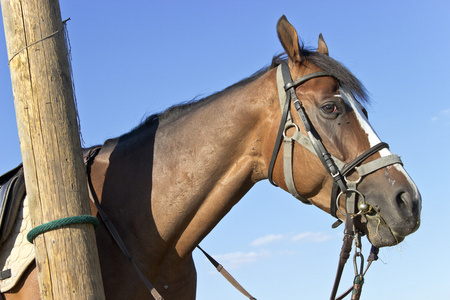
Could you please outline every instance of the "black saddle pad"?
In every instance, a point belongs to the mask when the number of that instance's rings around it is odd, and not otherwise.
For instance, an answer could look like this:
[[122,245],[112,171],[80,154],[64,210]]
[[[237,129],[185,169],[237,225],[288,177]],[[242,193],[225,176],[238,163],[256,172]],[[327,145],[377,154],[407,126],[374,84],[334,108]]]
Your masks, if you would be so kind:
[[12,229],[21,204],[26,194],[22,163],[18,167],[0,176],[0,245],[4,242],[9,235]]

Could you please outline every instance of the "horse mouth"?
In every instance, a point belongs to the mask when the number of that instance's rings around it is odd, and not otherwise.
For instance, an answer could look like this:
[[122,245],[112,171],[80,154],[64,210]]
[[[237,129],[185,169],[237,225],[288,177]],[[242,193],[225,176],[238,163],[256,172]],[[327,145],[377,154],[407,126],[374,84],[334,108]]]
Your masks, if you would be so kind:
[[388,224],[379,213],[375,212],[370,213],[360,217],[355,223],[356,227],[362,227],[361,230],[366,233],[369,240],[372,245],[379,248],[397,245],[403,241],[405,237],[395,233],[395,232]]
[[420,223],[420,195],[416,201],[411,201],[410,205],[405,210],[406,203],[405,205],[389,206],[385,208],[377,202],[367,203],[368,207],[364,211],[361,205],[362,214],[354,218],[355,226],[360,230],[366,234],[372,245],[379,248],[382,247],[394,246],[402,242],[405,238],[407,236],[418,230]]

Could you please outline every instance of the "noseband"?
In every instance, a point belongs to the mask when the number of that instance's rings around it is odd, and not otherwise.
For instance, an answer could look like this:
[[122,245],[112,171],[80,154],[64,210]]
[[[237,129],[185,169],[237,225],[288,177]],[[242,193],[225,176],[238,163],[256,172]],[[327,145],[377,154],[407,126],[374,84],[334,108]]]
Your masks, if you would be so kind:
[[[382,142],[372,147],[347,164],[330,154],[322,143],[318,134],[308,117],[302,103],[298,98],[295,91],[296,87],[313,78],[330,76],[339,81],[335,76],[325,71],[316,72],[304,76],[292,82],[288,64],[282,63],[277,70],[277,82],[279,98],[282,111],[282,116],[268,172],[268,179],[273,185],[278,186],[273,180],[272,176],[275,163],[282,141],[284,146],[284,177],[287,188],[292,195],[306,204],[312,204],[309,200],[299,194],[295,185],[293,177],[293,146],[295,141],[317,156],[327,171],[333,179],[330,204],[330,214],[337,218],[338,209],[345,217],[344,243],[342,247],[338,269],[330,300],[335,298],[343,269],[352,248],[352,243],[356,235],[355,243],[357,248],[361,249],[360,237],[362,233],[354,227],[354,217],[360,215],[369,213],[372,208],[365,202],[364,195],[357,189],[357,185],[363,177],[380,169],[397,163],[402,164],[399,155],[383,156],[367,163],[363,164],[366,159],[383,149],[388,148],[388,144]],[[352,299],[359,299],[364,275],[367,270],[363,272],[362,267],[363,259],[361,259],[361,269],[358,274],[356,263],[356,257],[362,258],[361,251],[357,250],[354,258],[355,266],[355,284],[345,293],[336,299],[341,299],[353,290]],[[307,135],[302,134],[299,130],[298,125],[294,123],[290,111],[291,100],[299,116],[306,131]],[[373,260],[377,259],[378,249],[372,246],[371,254],[369,260],[368,268]],[[357,181],[349,181],[346,176],[352,172],[356,172],[360,175]],[[339,208],[339,198],[345,194],[345,212]],[[352,97],[351,93],[347,91],[345,87],[340,85],[340,92],[348,97]],[[295,127],[295,133],[288,137],[287,130]],[[343,222],[339,219],[333,226],[333,229]]]

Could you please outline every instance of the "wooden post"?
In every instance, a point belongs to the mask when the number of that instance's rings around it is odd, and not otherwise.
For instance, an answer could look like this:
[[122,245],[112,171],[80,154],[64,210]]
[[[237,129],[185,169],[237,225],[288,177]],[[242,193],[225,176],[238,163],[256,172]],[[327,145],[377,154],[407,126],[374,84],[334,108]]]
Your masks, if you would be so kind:
[[[14,98],[27,192],[30,202],[30,212],[33,227],[58,219],[90,214],[89,200],[85,170],[83,162],[69,65],[59,4],[58,0],[1,0],[1,4],[6,38]],[[93,224],[77,224],[50,231],[35,237],[36,260],[42,299],[104,299],[104,295]]]

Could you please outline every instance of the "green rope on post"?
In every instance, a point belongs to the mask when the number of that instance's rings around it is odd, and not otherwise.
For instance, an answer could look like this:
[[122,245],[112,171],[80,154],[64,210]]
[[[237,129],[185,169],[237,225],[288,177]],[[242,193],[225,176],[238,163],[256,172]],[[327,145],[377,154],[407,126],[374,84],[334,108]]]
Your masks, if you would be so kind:
[[38,226],[32,229],[27,235],[27,240],[31,243],[33,243],[33,240],[39,235],[46,232],[64,227],[69,225],[76,224],[88,223],[93,224],[95,229],[97,229],[99,222],[97,218],[92,216],[86,215],[80,215],[82,216],[77,216],[64,218],[52,221]]

